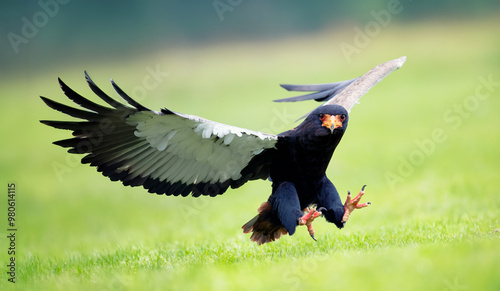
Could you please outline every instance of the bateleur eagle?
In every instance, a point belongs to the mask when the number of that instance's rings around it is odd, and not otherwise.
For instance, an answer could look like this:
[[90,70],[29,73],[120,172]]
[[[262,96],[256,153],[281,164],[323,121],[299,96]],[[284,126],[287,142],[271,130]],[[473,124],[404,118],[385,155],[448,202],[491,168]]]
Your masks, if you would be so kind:
[[[142,186],[151,193],[197,197],[201,195],[216,196],[225,192],[229,187],[238,188],[250,180],[265,179],[272,181],[272,192],[268,200],[261,205],[256,216],[243,226],[244,233],[253,232],[250,239],[260,244],[270,242],[287,233],[293,235],[298,225],[306,225],[310,234],[314,238],[313,220],[321,215],[341,229],[354,209],[366,207],[369,203],[359,203],[365,188],[354,199],[349,195],[343,205],[335,187],[325,174],[332,155],[346,130],[349,118],[347,109],[339,105],[327,103],[311,112],[300,125],[293,129],[277,135],[263,133],[236,127],[165,109],[158,111],[151,110],[136,102],[112,81],[115,90],[128,104],[121,103],[110,97],[97,87],[85,72],[86,80],[91,90],[110,106],[102,106],[78,94],[59,79],[59,83],[65,95],[83,109],[74,108],[44,97],[40,97],[50,107],[82,121],[59,121],[41,120],[44,124],[60,129],[72,130],[74,137],[54,142],[54,144],[68,148],[69,153],[85,155],[80,162],[94,166],[113,181],[120,181],[127,186]],[[287,89],[297,91],[320,91],[311,99],[328,100],[354,83],[357,79],[329,84],[304,86],[284,85]]]

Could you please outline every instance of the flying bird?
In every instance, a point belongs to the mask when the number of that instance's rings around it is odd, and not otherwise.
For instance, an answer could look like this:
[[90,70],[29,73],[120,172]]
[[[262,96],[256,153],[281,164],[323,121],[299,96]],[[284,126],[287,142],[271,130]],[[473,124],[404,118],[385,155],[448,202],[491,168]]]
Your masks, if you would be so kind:
[[[79,119],[79,121],[63,121],[41,120],[42,123],[55,128],[73,131],[73,137],[53,142],[58,146],[69,148],[68,153],[84,155],[81,162],[96,167],[98,171],[113,181],[120,181],[126,186],[142,186],[151,193],[199,197],[200,195],[215,196],[225,193],[228,188],[238,188],[250,180],[268,179],[273,183],[270,198],[258,208],[258,214],[241,227],[245,233],[252,232],[251,239],[259,244],[271,242],[286,234],[293,235],[297,226],[305,225],[311,236],[315,240],[312,223],[317,217],[324,216],[326,220],[342,228],[352,212],[370,203],[359,203],[364,194],[364,185],[355,199],[349,194],[343,204],[334,185],[326,176],[326,171],[333,153],[346,130],[349,118],[349,111],[358,99],[373,85],[403,63],[400,59],[379,72],[375,79],[367,74],[359,78],[344,82],[310,86],[311,91],[323,91],[323,97],[313,97],[327,102],[314,110],[295,128],[277,135],[258,132],[212,121],[196,116],[175,112],[165,108],[158,111],[151,110],[136,102],[112,80],[112,85],[116,92],[127,104],[116,101],[101,90],[85,72],[85,78],[91,90],[110,106],[102,106],[78,94],[59,79],[60,87],[67,97],[82,108],[74,108],[41,96],[43,101],[51,108]],[[362,91],[348,88],[358,83]],[[290,89],[306,89],[300,86],[288,85]],[[346,91],[351,93],[346,97],[341,94]],[[342,102],[334,104],[338,96]]]

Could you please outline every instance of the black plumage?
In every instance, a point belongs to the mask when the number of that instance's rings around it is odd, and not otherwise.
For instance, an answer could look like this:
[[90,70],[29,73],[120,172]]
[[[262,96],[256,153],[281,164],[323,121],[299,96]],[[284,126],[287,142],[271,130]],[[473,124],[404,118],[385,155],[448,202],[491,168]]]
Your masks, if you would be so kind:
[[[102,106],[83,97],[59,80],[60,86],[67,97],[84,109],[78,109],[41,97],[47,106],[84,121],[57,121],[41,120],[44,124],[60,129],[73,130],[73,138],[56,141],[56,145],[69,148],[68,153],[85,154],[81,163],[88,163],[113,181],[120,181],[127,186],[142,186],[151,193],[197,197],[201,195],[215,196],[224,193],[229,187],[238,188],[250,180],[269,178],[272,182],[272,193],[267,202],[262,204],[256,217],[243,226],[245,232],[253,231],[251,239],[261,244],[272,241],[287,233],[294,234],[297,225],[306,224],[311,234],[312,220],[320,214],[340,228],[345,224],[345,213],[353,211],[341,202],[337,191],[325,174],[332,155],[347,128],[348,120],[348,111],[340,105],[326,105],[318,107],[296,128],[277,135],[267,134],[217,123],[195,116],[178,113],[165,109],[153,111],[136,102],[112,81],[113,88],[129,105],[123,104],[104,94],[85,72],[86,79],[91,90],[112,107]],[[351,84],[352,80],[335,84],[333,89]],[[362,207],[357,196],[354,207]]]
[[[344,206],[335,187],[326,176],[325,172],[335,149],[339,143],[347,127],[348,121],[348,112],[340,105],[327,105],[316,108],[297,128],[280,134],[276,148],[276,152],[273,158],[270,173],[270,178],[272,182],[272,193],[267,202],[269,206],[262,205],[258,216],[242,227],[246,232],[253,231],[252,239],[260,243],[270,242],[283,233],[294,234],[297,222],[303,215],[303,210],[312,204],[317,205],[318,209],[324,209],[322,212],[327,220],[342,228],[343,224],[341,220],[344,214]],[[343,116],[341,125],[333,130],[325,127],[320,118],[325,115],[336,116]],[[271,225],[263,227],[262,223]]]

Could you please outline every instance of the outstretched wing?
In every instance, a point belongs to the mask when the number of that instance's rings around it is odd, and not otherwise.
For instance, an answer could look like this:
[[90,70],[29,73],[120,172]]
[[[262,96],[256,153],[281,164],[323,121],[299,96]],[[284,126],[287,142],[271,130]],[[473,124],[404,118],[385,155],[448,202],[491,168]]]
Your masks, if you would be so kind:
[[73,130],[74,138],[53,142],[57,145],[70,148],[68,152],[78,154],[87,154],[82,159],[82,163],[88,163],[113,181],[120,180],[126,186],[142,186],[152,193],[188,196],[191,192],[194,197],[201,195],[213,196],[224,193],[229,187],[236,188],[253,179],[266,179],[269,175],[269,163],[277,141],[277,136],[239,128],[207,120],[196,116],[186,115],[163,109],[159,112],[150,110],[136,102],[126,94],[112,81],[115,90],[131,107],[116,101],[101,91],[85,73],[86,80],[93,92],[112,107],[101,106],[83,97],[71,89],[59,79],[60,86],[67,97],[87,110],[78,109],[41,97],[49,107],[85,121],[53,121],[41,120],[44,124],[61,129]]
[[[326,84],[304,85],[280,85],[285,89],[289,91],[318,91],[313,93],[288,98],[273,100],[277,102],[293,102],[313,99],[317,101],[325,101],[323,105],[336,104],[342,106],[349,112],[362,96],[370,90],[374,86],[384,78],[395,70],[401,67],[406,60],[405,56],[381,64],[375,67],[360,77],[350,80]],[[309,113],[302,117],[303,118],[309,114]]]

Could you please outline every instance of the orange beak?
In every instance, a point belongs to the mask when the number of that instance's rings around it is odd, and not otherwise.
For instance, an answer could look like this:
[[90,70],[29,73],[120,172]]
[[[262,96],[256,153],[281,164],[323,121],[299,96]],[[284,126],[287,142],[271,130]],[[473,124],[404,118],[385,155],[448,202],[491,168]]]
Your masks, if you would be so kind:
[[327,114],[325,114],[322,119],[322,126],[326,127],[331,130],[332,134],[334,130],[335,129],[343,126],[342,125],[342,124],[345,119],[345,116],[343,115],[336,115],[332,116]]

